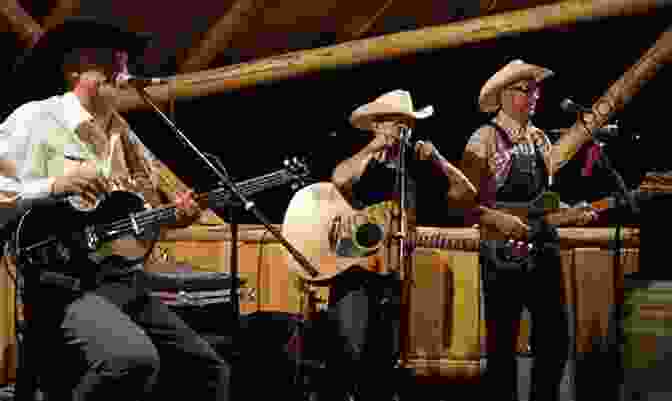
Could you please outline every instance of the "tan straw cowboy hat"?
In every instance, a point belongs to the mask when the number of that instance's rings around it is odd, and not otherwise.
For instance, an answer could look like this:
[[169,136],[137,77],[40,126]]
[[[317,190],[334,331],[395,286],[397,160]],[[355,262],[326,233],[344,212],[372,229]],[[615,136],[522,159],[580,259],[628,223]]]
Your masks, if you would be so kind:
[[351,114],[350,119],[351,124],[355,127],[364,130],[371,130],[374,122],[384,116],[392,118],[394,117],[416,119],[424,119],[434,114],[433,106],[428,106],[416,111],[413,106],[412,100],[409,92],[404,90],[398,89],[382,95],[370,103],[360,106]]
[[512,61],[503,67],[488,79],[481,89],[479,97],[479,105],[482,112],[492,112],[496,111],[500,105],[500,98],[499,93],[508,86],[522,80],[534,80],[539,82],[553,75],[555,73],[549,69],[535,65],[526,63],[519,59]]

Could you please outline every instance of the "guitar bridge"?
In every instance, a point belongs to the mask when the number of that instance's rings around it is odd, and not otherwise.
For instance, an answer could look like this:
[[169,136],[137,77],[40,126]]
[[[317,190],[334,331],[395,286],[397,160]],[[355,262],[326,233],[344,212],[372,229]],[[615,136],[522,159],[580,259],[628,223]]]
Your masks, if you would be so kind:
[[95,251],[98,247],[100,240],[93,226],[89,226],[84,229],[84,245],[87,249],[91,251]]
[[133,231],[136,236],[139,236],[142,232],[142,230],[137,223],[135,216],[132,213],[129,217],[132,225]]

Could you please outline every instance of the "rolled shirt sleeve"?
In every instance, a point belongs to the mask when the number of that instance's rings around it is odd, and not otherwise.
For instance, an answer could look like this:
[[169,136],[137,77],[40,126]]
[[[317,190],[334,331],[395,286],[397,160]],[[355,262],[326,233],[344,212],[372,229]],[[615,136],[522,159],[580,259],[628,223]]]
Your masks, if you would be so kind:
[[4,162],[3,167],[0,171],[0,191],[10,196],[16,197],[17,201],[30,201],[50,197],[50,185],[49,178],[46,174],[46,159],[48,150],[43,146],[42,141],[44,131],[40,125],[46,125],[39,117],[39,102],[31,102],[17,108],[0,126],[0,159]]

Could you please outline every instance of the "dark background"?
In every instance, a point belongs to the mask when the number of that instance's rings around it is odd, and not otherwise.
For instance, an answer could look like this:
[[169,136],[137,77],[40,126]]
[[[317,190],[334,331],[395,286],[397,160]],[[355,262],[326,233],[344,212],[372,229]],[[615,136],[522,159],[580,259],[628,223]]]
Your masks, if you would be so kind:
[[[414,132],[414,139],[431,139],[449,160],[457,162],[471,133],[490,116],[478,112],[477,98],[482,84],[499,68],[516,57],[555,70],[556,75],[545,82],[535,124],[544,129],[570,127],[577,117],[561,111],[558,104],[568,96],[578,103],[590,106],[649,48],[672,21],[672,10],[668,7],[648,16],[613,18],[577,24],[566,28],[514,35],[466,47],[419,54],[402,59],[322,72],[301,78],[264,85],[231,93],[176,103],[176,123],[200,149],[218,155],[234,179],[246,179],[281,168],[283,159],[292,156],[306,156],[315,180],[328,180],[335,165],[361,148],[369,139],[364,133],[350,127],[347,120],[353,109],[390,90],[405,89],[411,92],[417,109],[431,103],[435,109],[435,116],[419,122]],[[620,136],[607,145],[607,153],[632,188],[638,186],[645,171],[670,170],[668,100],[672,74],[669,66],[663,68],[616,117],[622,128]],[[148,147],[188,183],[201,190],[210,189],[217,180],[194,155],[180,144],[170,130],[150,111],[135,111],[126,117]],[[565,202],[574,203],[580,200],[596,200],[614,191],[615,187],[602,170],[595,169],[592,177],[582,177],[580,173],[584,156],[582,152],[557,175],[555,187]],[[461,225],[461,219],[446,208],[440,189],[441,177],[430,174],[420,179],[419,224],[432,226]],[[293,193],[288,186],[260,193],[254,199],[261,210],[278,224]],[[159,66],[145,66],[143,73],[168,74],[176,72],[169,63]],[[16,55],[16,38],[6,38],[4,46]],[[10,79],[3,92],[9,97],[21,87],[13,86]],[[240,218],[243,223],[258,223],[253,216],[245,214]]]

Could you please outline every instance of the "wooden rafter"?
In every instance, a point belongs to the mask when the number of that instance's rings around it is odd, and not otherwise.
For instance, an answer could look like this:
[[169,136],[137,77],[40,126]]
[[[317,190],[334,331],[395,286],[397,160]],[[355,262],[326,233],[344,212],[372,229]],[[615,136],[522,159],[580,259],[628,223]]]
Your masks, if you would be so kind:
[[553,146],[551,153],[552,164],[549,173],[554,174],[562,165],[576,154],[583,144],[590,140],[593,130],[606,124],[615,113],[622,110],[641,89],[647,83],[654,77],[661,68],[672,63],[672,24],[660,36],[653,46],[615,82],[610,87],[594,104],[589,113],[582,113],[582,117],[565,133],[561,137]]
[[76,14],[79,10],[81,5],[81,0],[58,0],[53,6],[50,10],[50,12],[44,19],[42,25],[45,29],[49,29],[54,26],[58,25],[63,22],[65,18],[69,17]]
[[221,51],[229,47],[236,33],[247,31],[251,24],[251,22],[263,8],[264,0],[237,0],[232,5],[228,12],[221,17],[206,33],[198,45],[192,48],[188,51],[184,61],[179,67],[180,72],[190,72],[199,71],[208,67],[209,65]]
[[18,2],[18,0],[2,0],[0,3],[0,13],[8,22],[11,30],[18,34],[21,41],[25,47],[31,47],[43,32],[42,28],[24,9]]
[[394,0],[383,0],[381,5],[375,10],[373,14],[362,18],[356,19],[351,23],[346,25],[343,30],[337,33],[337,41],[339,42],[357,39],[361,37],[369,31],[374,24],[384,13],[390,6]]
[[[465,20],[445,25],[352,41],[332,46],[301,51],[227,67],[175,76],[172,83],[150,87],[147,91],[158,101],[165,102],[171,99],[187,99],[229,92],[261,84],[300,76],[326,69],[335,69],[384,60],[389,60],[424,51],[457,47],[516,33],[530,32],[572,24],[579,20],[596,20],[604,18],[648,14],[659,8],[672,5],[672,0],[570,0],[532,8]],[[122,111],[146,107],[143,101],[133,89],[121,93],[119,107]]]

